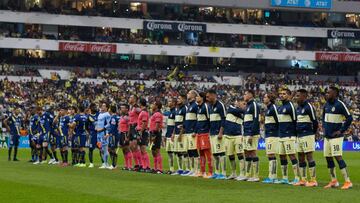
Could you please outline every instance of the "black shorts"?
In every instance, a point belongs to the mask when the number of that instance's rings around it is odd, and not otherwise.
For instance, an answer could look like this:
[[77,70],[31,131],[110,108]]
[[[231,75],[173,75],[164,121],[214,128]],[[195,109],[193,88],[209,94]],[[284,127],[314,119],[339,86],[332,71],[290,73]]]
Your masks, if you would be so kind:
[[138,132],[136,130],[136,125],[132,125],[134,124],[130,125],[129,139],[130,141],[137,140]]
[[159,132],[152,132],[150,133],[151,137],[152,141],[153,140],[152,144],[151,149],[152,150],[160,149],[161,148],[162,138],[162,133],[161,131]]
[[128,133],[126,132],[121,132],[120,135],[120,145],[121,147],[126,146],[130,145],[129,144],[129,142]]
[[149,133],[146,129],[143,133],[138,132],[138,137],[139,135],[140,139],[138,142],[138,145],[143,146],[148,146],[149,142]]

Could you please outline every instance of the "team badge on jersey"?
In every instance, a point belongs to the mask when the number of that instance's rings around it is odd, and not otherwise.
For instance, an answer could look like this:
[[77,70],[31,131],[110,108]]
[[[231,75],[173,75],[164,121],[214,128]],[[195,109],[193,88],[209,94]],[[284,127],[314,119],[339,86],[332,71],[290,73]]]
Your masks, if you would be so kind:
[[283,109],[283,113],[286,113],[286,109]]
[[302,113],[305,113],[305,109],[302,109]]
[[332,107],[331,111],[334,112],[335,111],[335,107]]

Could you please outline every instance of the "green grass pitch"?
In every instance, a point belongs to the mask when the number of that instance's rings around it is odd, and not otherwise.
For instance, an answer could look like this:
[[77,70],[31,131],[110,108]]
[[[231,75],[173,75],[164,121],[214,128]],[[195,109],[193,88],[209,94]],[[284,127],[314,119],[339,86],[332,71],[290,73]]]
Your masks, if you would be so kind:
[[[303,202],[358,202],[360,189],[360,153],[352,152],[344,152],[344,158],[347,163],[351,179],[354,185],[351,190],[345,191],[338,189],[324,190],[323,186],[329,181],[329,176],[324,159],[321,152],[316,152],[317,169],[318,180],[320,187],[314,188],[296,187],[288,185],[269,185],[261,183],[251,183],[226,180],[213,180],[198,178],[163,175],[147,174],[115,170],[101,170],[97,168],[62,168],[58,166],[40,165],[35,166],[27,162],[29,155],[29,150],[23,149],[19,151],[20,162],[7,162],[7,150],[0,148],[0,202],[127,202],[214,202],[218,203],[225,202]],[[261,178],[266,177],[268,164],[263,151],[259,151]],[[164,169],[167,169],[167,155],[163,153]],[[341,185],[344,181],[339,170],[336,171]],[[98,150],[94,155],[97,164],[99,164]],[[122,165],[122,155],[119,155],[119,164]],[[289,165],[290,177],[293,177],[291,170]]]

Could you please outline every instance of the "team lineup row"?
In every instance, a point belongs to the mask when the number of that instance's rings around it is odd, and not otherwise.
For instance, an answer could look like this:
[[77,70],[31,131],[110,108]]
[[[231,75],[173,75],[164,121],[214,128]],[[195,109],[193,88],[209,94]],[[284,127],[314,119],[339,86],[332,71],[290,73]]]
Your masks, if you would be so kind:
[[[85,160],[85,148],[88,141],[90,168],[94,167],[93,160],[93,151],[99,148],[102,162],[101,168],[113,169],[117,167],[118,154],[116,149],[121,146],[124,156],[125,170],[131,170],[163,174],[162,160],[160,149],[162,145],[163,113],[161,113],[162,105],[159,101],[152,102],[149,109],[146,99],[139,99],[135,94],[129,97],[128,104],[123,103],[119,105],[119,112],[116,105],[100,104],[99,111],[97,104],[91,104],[87,109],[83,106],[71,107],[61,104],[55,113],[51,110],[38,107],[33,107],[29,121],[29,138],[34,164],[46,163],[47,156],[51,157],[48,164],[59,164],[56,149],[60,149],[62,160],[61,166],[68,166],[68,148],[71,149],[72,165],[79,167],[86,167]],[[246,91],[243,98],[235,100],[233,105],[226,108],[222,102],[217,99],[216,91],[212,90],[199,93],[192,89],[188,93],[169,100],[167,105],[171,109],[167,119],[166,134],[166,150],[168,154],[169,168],[168,174],[218,179],[235,179],[239,181],[259,182],[259,159],[257,155],[258,141],[260,137],[260,107],[254,99],[254,92],[250,90]],[[314,108],[307,99],[307,91],[303,89],[297,90],[295,95],[296,109],[292,101],[292,92],[288,89],[284,88],[279,91],[281,106],[275,106],[276,97],[274,93],[265,94],[263,101],[266,106],[264,127],[265,131],[266,152],[269,162],[269,176],[262,182],[269,183],[288,184],[311,187],[318,186],[316,179],[316,165],[312,155],[315,150],[315,138],[319,127]],[[351,126],[352,116],[343,102],[338,99],[339,91],[336,87],[329,87],[326,97],[327,101],[323,108],[322,123],[324,134],[324,153],[331,178],[330,183],[325,188],[339,187],[335,170],[335,159],[338,164],[345,181],[341,189],[348,189],[352,187],[345,162],[342,157],[342,145],[345,131]],[[17,161],[16,156],[19,143],[21,121],[18,108],[5,119],[4,123],[10,133],[9,161],[14,147],[14,161]],[[288,175],[288,157],[295,175],[293,181],[289,182]],[[153,169],[150,168],[150,160],[147,151],[148,145],[151,150],[154,162]],[[277,173],[277,154],[279,157],[282,177],[278,180]],[[231,174],[227,177],[226,170],[227,156],[230,161]],[[236,173],[236,158],[238,162],[240,174]],[[307,180],[307,167],[311,178]],[[175,170],[175,158],[177,162],[177,170]],[[206,173],[206,163],[209,169]],[[111,164],[107,163],[110,157]]]

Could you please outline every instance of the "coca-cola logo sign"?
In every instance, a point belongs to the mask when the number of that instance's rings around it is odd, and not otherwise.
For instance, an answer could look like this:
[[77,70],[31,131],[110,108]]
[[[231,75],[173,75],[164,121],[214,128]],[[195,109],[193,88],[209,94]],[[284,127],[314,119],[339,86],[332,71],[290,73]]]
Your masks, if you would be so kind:
[[87,45],[89,46],[89,52],[94,52],[109,53],[113,53],[117,51],[113,48],[116,48],[116,46],[111,44],[91,44]]
[[78,43],[60,43],[60,50],[69,51],[81,52],[85,52],[86,50],[86,44]]
[[177,32],[206,32],[206,24],[185,23],[183,23],[165,22],[157,21],[144,21],[143,24],[143,30],[158,31]]
[[355,39],[360,38],[360,31],[350,30],[328,30],[328,38],[340,38],[351,39]]
[[337,53],[328,53],[324,52],[322,53],[316,53],[316,60],[323,61],[339,61],[340,59],[340,55]]
[[343,61],[352,62],[360,62],[360,54],[345,54],[344,52],[343,57]]
[[86,43],[82,43],[64,42],[59,42],[59,50],[61,51],[80,52],[89,52],[108,53],[116,53],[116,45],[114,44],[104,44]]
[[331,61],[348,62],[360,62],[360,53],[345,53],[323,52],[317,52],[315,55],[315,59],[318,61]]

